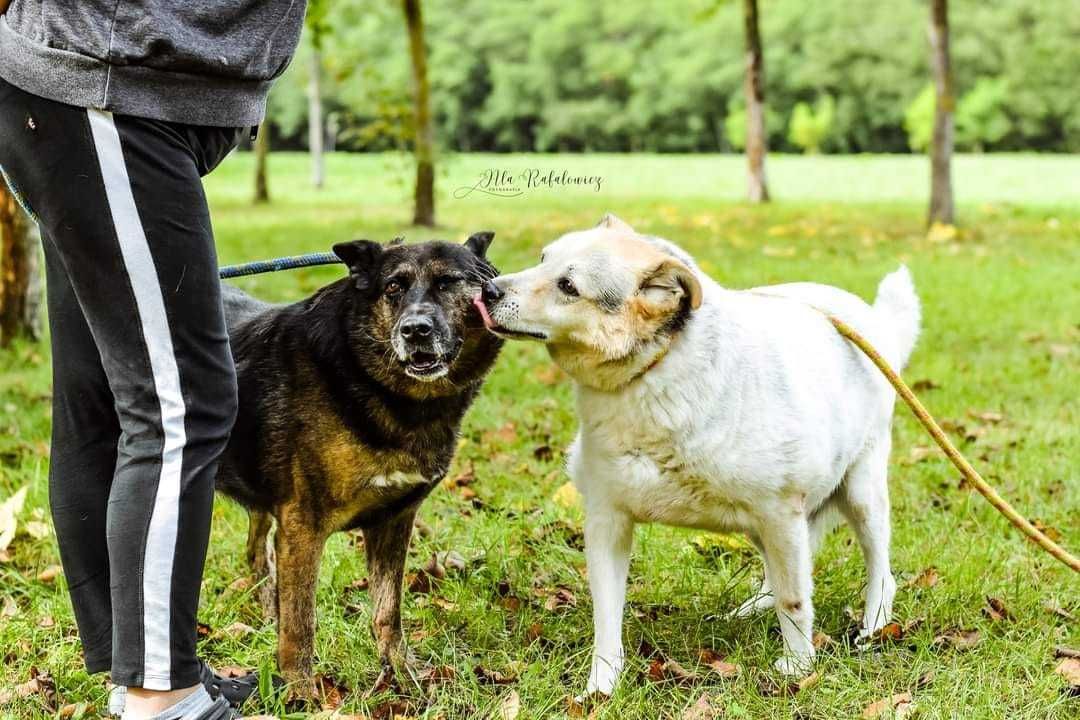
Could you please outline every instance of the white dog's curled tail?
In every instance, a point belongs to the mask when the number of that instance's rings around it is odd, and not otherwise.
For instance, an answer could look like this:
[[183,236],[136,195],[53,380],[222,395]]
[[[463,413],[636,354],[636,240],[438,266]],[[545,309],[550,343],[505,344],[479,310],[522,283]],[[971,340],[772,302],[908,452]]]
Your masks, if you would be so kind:
[[873,308],[884,325],[892,329],[896,341],[895,352],[888,360],[897,372],[904,368],[913,350],[919,333],[921,313],[919,301],[910,272],[904,264],[899,269],[886,276],[879,285]]

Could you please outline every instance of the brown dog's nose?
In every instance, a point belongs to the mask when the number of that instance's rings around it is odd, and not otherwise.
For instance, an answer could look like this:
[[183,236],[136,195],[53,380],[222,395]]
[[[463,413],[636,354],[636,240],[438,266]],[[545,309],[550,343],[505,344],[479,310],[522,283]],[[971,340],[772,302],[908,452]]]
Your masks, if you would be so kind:
[[489,280],[483,284],[481,292],[482,300],[486,303],[494,303],[501,299],[504,295],[504,293],[493,281]]
[[400,331],[402,336],[407,339],[412,339],[414,336],[422,338],[429,336],[433,329],[433,325],[430,319],[423,317],[414,317],[403,320]]

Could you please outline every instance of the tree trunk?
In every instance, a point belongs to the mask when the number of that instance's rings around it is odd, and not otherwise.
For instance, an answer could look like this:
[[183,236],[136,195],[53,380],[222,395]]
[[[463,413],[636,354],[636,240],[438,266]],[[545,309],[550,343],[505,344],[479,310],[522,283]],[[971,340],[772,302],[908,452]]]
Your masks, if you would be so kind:
[[933,134],[931,145],[931,196],[927,224],[938,222],[952,225],[955,220],[951,176],[951,162],[954,140],[954,124],[953,115],[955,103],[949,48],[948,5],[947,0],[932,0],[929,35],[935,90],[935,108]]
[[37,226],[23,211],[5,185],[0,180],[0,346],[7,346],[11,341],[20,336],[38,339],[41,334],[41,298],[40,237]]
[[765,127],[764,78],[763,57],[759,30],[757,0],[743,0],[744,12],[744,30],[746,50],[745,64],[746,142],[745,149],[748,166],[748,197],[751,202],[760,203],[769,201],[765,170],[765,159],[767,151],[767,140]]
[[322,188],[324,183],[324,132],[321,93],[321,71],[322,53],[318,43],[313,43],[308,91],[309,151],[312,164],[312,183],[317,188]]
[[403,0],[403,9],[408,30],[414,90],[414,152],[416,160],[416,175],[413,224],[431,227],[435,226],[433,129],[430,111],[430,89],[427,71],[427,62],[422,13],[420,0]]
[[269,126],[265,122],[258,130],[254,144],[255,166],[255,181],[254,202],[258,204],[270,202],[267,174],[267,159],[270,149]]

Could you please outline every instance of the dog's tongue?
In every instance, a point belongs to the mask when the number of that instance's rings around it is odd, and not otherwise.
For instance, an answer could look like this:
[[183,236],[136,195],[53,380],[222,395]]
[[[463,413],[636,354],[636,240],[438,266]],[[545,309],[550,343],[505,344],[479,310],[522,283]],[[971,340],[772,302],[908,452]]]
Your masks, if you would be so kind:
[[481,316],[484,324],[487,329],[491,329],[495,326],[485,305],[480,295],[478,293],[473,299],[473,304],[477,309]]

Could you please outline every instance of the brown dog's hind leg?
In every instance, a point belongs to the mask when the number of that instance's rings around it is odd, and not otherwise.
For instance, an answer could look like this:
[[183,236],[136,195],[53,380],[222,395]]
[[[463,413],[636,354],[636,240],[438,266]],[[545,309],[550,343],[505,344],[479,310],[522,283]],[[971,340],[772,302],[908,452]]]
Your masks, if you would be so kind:
[[383,670],[375,686],[386,684],[394,672],[403,671],[408,674],[406,651],[402,636],[400,609],[404,569],[415,516],[419,506],[413,506],[382,523],[364,528],[364,543],[369,574],[369,591],[373,606],[373,630]]
[[325,540],[325,536],[302,522],[289,522],[288,514],[283,514],[276,531],[275,545],[276,556],[278,622],[278,667],[286,682],[295,683],[292,690],[294,697],[305,698],[311,696],[316,623],[315,600],[318,573]]
[[272,620],[277,618],[277,602],[275,560],[273,547],[269,544],[271,540],[270,535],[273,524],[273,517],[268,513],[254,510],[250,510],[246,553],[255,582],[260,584],[258,590],[258,598],[266,619]]

